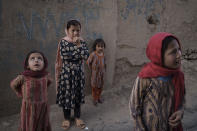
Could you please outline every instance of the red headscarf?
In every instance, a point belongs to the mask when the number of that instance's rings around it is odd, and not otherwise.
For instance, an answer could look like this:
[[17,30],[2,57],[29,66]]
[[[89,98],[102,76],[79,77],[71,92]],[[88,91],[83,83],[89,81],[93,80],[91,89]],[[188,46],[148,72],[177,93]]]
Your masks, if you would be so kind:
[[[172,36],[178,41],[180,48],[181,46],[179,40],[173,35],[169,33],[164,32],[160,32],[151,37],[148,44],[146,51],[146,54],[148,58],[149,58],[151,62],[146,64],[142,69],[139,74],[138,74],[140,78],[147,78],[165,76],[173,76],[173,84],[175,88],[174,96],[175,100],[174,107],[174,111],[177,111],[183,99],[184,93],[185,93],[184,80],[184,75],[180,68],[174,69],[169,69],[162,67],[162,60],[161,56],[162,42],[167,36]],[[180,123],[179,126],[173,131],[183,131],[182,126]]]
[[[35,50],[36,51],[32,51],[28,53],[26,58],[24,62],[24,69],[25,71],[21,73],[22,75],[26,76],[35,77],[39,78],[44,76],[48,74],[48,71],[47,73],[46,69],[48,66],[48,62],[46,58],[43,53]],[[42,70],[40,71],[33,71],[28,69],[28,60],[30,56],[32,53],[37,53],[41,54],[44,60],[44,66]]]

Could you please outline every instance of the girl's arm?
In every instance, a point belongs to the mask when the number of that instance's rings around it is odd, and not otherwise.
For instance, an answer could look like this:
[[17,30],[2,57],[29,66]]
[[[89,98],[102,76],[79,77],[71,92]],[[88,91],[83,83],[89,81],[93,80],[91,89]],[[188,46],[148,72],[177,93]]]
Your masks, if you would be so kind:
[[72,47],[69,47],[69,43],[67,41],[63,40],[61,40],[60,43],[59,47],[60,51],[59,49],[60,55],[60,57],[65,60],[73,59],[74,57],[76,52],[70,50],[75,50],[70,48]]
[[107,69],[106,61],[106,57],[104,55],[104,63],[105,73]]
[[185,102],[185,93],[184,91],[184,95],[182,101],[182,102],[177,111],[172,114],[169,118],[169,124],[173,127],[175,127],[179,125],[180,124],[184,114]]
[[74,60],[83,59],[87,60],[87,59],[89,55],[88,49],[86,43],[84,42],[80,42],[82,43],[78,46],[74,46],[72,45],[71,47],[70,43],[66,42],[68,41],[62,40],[61,39],[60,46],[60,53],[64,60]]
[[81,46],[79,46],[77,50],[79,53],[82,59],[87,60],[89,56],[89,52],[88,49],[87,44],[84,40],[82,43],[81,41]]
[[84,41],[82,37],[75,37],[73,41],[75,41],[75,45],[76,44],[78,48],[77,51],[82,59],[87,60],[89,55],[88,48],[86,42]]
[[62,60],[60,54],[60,43],[59,41],[58,46],[56,58],[55,67],[55,80],[56,84],[55,82],[56,86],[54,87],[56,87],[56,91],[57,91],[59,78],[62,66]]
[[87,62],[86,62],[89,68],[91,69],[92,68],[92,64],[94,55],[95,54],[91,53],[87,60]]
[[18,97],[22,97],[22,87],[24,80],[24,79],[23,75],[18,75],[15,79],[11,81],[10,86],[15,92]]
[[145,131],[146,129],[143,123],[142,118],[142,102],[143,94],[142,95],[143,86],[142,88],[143,84],[141,84],[141,81],[138,76],[133,87],[130,97],[129,105],[130,111],[130,113],[133,119],[135,124],[135,128],[136,130]]

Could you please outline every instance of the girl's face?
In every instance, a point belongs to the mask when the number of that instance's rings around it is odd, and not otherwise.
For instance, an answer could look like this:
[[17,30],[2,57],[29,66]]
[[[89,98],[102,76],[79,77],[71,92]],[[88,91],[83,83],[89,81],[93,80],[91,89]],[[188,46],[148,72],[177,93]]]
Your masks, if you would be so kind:
[[39,53],[33,53],[29,56],[28,63],[28,68],[33,71],[41,71],[44,67],[44,61],[43,56]]
[[74,26],[75,25],[71,25],[69,29],[66,29],[66,32],[67,36],[71,38],[72,39],[75,37],[80,37],[81,30],[80,25]]
[[164,66],[168,68],[175,69],[180,67],[181,65],[181,51],[178,43],[177,40],[172,40],[169,44],[167,50],[165,51],[164,58]]
[[101,53],[104,51],[104,45],[102,43],[98,43],[97,45],[96,43],[96,52]]

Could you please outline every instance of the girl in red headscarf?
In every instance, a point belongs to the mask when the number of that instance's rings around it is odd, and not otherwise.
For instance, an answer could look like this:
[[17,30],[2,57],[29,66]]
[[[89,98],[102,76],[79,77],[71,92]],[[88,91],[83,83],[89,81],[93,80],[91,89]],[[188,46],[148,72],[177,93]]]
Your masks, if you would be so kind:
[[31,51],[27,56],[25,60],[24,67],[24,71],[13,80],[10,85],[11,87],[15,92],[18,97],[22,97],[21,118],[20,125],[18,131],[51,131],[51,127],[49,119],[49,110],[47,94],[48,87],[51,83],[52,79],[51,78],[46,70],[46,69],[48,65],[47,59],[45,57],[42,52],[36,51]]
[[164,32],[160,32],[151,37],[148,44],[146,51],[147,56],[150,60],[150,63],[146,64],[139,73],[132,90],[130,99],[129,108],[130,106],[131,115],[134,121],[135,125],[135,130],[140,131],[182,131],[181,119],[183,117],[185,98],[184,75],[180,68],[181,64],[181,46],[179,40],[173,35],[169,33]]

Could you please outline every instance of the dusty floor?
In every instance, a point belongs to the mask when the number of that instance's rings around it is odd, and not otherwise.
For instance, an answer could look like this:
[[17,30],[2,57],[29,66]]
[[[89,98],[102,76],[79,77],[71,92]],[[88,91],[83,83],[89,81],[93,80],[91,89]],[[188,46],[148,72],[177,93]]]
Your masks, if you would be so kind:
[[[116,89],[108,90],[103,93],[104,103],[100,104],[96,107],[92,105],[91,96],[86,96],[86,102],[87,103],[82,106],[82,119],[84,119],[87,125],[88,130],[87,128],[86,130],[93,131],[132,131],[132,126],[133,128],[132,122],[130,119],[128,107],[128,101],[131,89],[131,86],[126,85]],[[51,108],[50,117],[53,131],[64,131],[61,127],[61,123],[63,120],[62,110],[56,105],[52,105]],[[17,131],[17,129],[19,121],[19,114],[11,116],[8,117],[0,118],[0,131]],[[197,116],[197,112],[190,111],[186,109],[183,122],[184,122],[184,127],[185,131],[197,131],[197,122],[196,120]],[[73,122],[71,129],[70,127],[69,131],[79,131],[82,129],[76,128]]]

